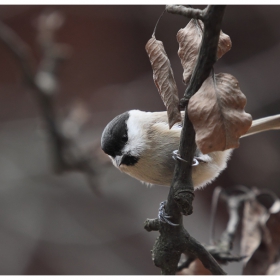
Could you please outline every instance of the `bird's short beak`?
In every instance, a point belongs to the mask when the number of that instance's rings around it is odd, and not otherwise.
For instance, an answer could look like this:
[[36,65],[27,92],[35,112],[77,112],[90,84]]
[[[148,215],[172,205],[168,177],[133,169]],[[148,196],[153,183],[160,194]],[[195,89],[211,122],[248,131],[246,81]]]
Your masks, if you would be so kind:
[[118,167],[122,164],[122,160],[123,156],[116,156],[115,159],[116,164]]

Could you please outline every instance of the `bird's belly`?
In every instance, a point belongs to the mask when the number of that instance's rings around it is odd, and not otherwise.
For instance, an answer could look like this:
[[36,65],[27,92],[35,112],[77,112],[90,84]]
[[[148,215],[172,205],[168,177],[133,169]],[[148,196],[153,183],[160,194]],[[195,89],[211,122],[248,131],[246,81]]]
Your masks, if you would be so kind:
[[[175,161],[171,157],[161,161],[157,160],[146,160],[141,159],[133,166],[121,166],[120,170],[137,179],[147,184],[160,185],[167,186],[171,186],[175,165]],[[221,171],[225,169],[227,165],[227,161],[232,151],[233,150],[228,150],[220,152],[214,152],[207,155],[208,162],[200,162],[199,165],[192,167],[192,176],[194,188],[199,188],[204,186],[210,183],[219,175]]]
[[213,152],[207,155],[212,159],[208,161],[210,162],[203,163],[203,162],[198,165],[199,166],[194,166],[192,169],[192,176],[194,188],[200,188],[206,186],[206,185],[211,183],[226,167],[227,166],[227,162],[233,150],[231,149],[229,150]]
[[136,166],[124,166],[120,168],[121,170],[122,171],[135,178],[149,185],[151,184],[153,185],[157,185],[170,186],[172,181],[174,168],[175,168],[175,161],[171,160],[169,164],[164,166],[162,164],[158,164],[154,162],[152,164],[144,162],[140,160],[134,165]]

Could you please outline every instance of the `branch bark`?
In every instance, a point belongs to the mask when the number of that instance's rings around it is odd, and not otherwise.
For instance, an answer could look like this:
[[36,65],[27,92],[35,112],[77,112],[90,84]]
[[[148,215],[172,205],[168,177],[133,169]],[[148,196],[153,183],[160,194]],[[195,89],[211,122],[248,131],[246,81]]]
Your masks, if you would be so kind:
[[188,8],[180,5],[167,5],[166,7],[166,11],[173,14],[177,14],[190,18],[198,19],[203,20],[205,15],[206,10],[196,9],[192,8]]
[[[153,248],[152,254],[155,265],[161,268],[162,274],[176,274],[178,262],[182,253],[200,259],[204,266],[211,271],[212,274],[225,274],[214,258],[209,253],[198,241],[191,237],[183,226],[182,219],[182,214],[189,215],[192,213],[192,202],[194,198],[194,190],[192,180],[192,167],[193,157],[196,149],[195,138],[195,132],[189,119],[186,106],[190,97],[198,91],[204,81],[209,75],[216,60],[217,47],[225,6],[209,6],[204,10],[200,12],[190,8],[186,8],[182,6],[167,6],[167,11],[185,16],[199,18],[204,22],[204,29],[202,43],[194,72],[180,105],[185,108],[185,117],[182,130],[179,149],[180,156],[186,161],[177,161],[175,169],[172,183],[165,208],[166,213],[171,217],[170,221],[180,226],[172,226],[166,223],[157,223],[150,220],[149,224],[158,224],[160,234]],[[149,230],[147,223],[145,229]]]

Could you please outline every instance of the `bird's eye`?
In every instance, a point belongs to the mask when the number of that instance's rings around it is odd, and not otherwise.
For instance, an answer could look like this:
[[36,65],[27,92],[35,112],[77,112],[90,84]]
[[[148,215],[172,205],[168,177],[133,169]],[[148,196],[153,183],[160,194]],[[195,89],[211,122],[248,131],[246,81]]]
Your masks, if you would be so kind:
[[128,137],[125,133],[122,137],[122,141],[125,142],[129,141],[128,140]]

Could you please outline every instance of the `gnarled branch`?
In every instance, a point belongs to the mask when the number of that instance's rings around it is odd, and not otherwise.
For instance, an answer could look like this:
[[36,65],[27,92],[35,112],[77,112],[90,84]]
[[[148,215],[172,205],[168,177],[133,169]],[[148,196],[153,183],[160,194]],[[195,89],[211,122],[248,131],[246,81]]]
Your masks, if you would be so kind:
[[[181,104],[185,109],[185,117],[181,135],[179,151],[180,155],[185,161],[177,161],[174,173],[173,181],[170,189],[165,209],[166,213],[172,217],[170,221],[180,226],[173,226],[167,223],[156,223],[149,220],[149,224],[153,225],[158,224],[160,234],[153,248],[153,258],[155,265],[161,268],[163,274],[176,274],[178,262],[182,253],[184,253],[194,258],[199,258],[205,267],[210,270],[213,274],[226,274],[207,250],[187,232],[182,223],[182,214],[189,215],[192,213],[192,203],[194,196],[194,190],[192,180],[192,165],[194,153],[196,149],[195,138],[195,132],[189,119],[186,106],[189,99],[200,87],[204,81],[209,75],[213,65],[216,61],[217,46],[220,32],[223,15],[225,10],[225,6],[209,6],[203,11],[199,12],[191,8],[186,8],[182,6],[167,6],[167,11],[190,17],[200,18],[204,23],[204,29],[202,43],[196,65],[192,77]],[[153,229],[146,227],[147,230],[155,230],[155,226]]]

